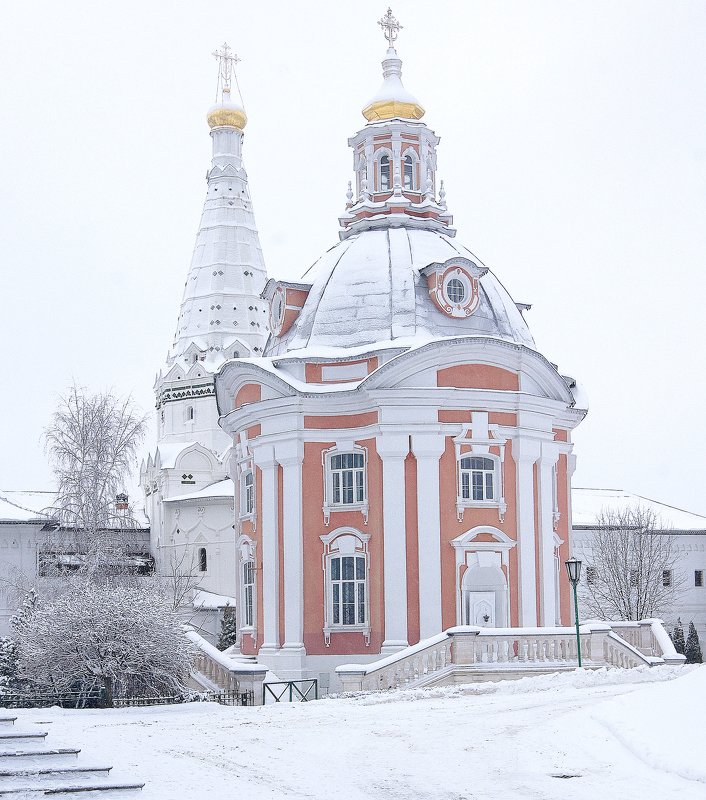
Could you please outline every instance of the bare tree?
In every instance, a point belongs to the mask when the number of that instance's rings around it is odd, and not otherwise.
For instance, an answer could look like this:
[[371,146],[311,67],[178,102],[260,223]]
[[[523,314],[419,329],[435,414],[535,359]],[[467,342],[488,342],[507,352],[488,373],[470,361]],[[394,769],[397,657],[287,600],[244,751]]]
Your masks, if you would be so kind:
[[61,399],[51,421],[44,434],[46,447],[57,483],[57,500],[49,511],[58,524],[46,547],[48,553],[72,550],[81,563],[69,565],[90,571],[102,567],[101,571],[120,562],[129,546],[130,537],[126,532],[139,526],[127,502],[127,496],[123,494],[129,475],[136,465],[139,449],[146,432],[146,417],[136,409],[130,398],[121,400],[109,392],[91,394],[75,383]]
[[183,610],[192,600],[194,591],[201,582],[202,578],[195,569],[194,556],[186,547],[179,552],[172,550],[167,569],[159,579],[171,603],[173,610]]
[[659,616],[669,611],[679,590],[683,587],[683,580],[675,569],[681,557],[674,536],[662,526],[656,514],[649,508],[635,506],[617,510],[604,510],[598,517],[595,526],[584,545],[586,552],[586,566],[581,588],[582,604],[591,615],[601,619],[636,620]]

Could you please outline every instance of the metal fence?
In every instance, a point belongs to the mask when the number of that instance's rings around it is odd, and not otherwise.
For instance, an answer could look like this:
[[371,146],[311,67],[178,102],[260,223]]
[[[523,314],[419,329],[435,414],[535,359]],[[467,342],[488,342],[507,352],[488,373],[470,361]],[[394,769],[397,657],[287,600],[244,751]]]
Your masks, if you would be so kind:
[[[233,706],[254,706],[254,693],[251,689],[246,691],[234,690],[224,690],[222,691],[210,691],[169,696],[135,697],[117,697],[113,699],[113,707],[143,707],[161,705],[172,705],[193,702],[215,702],[222,705]],[[63,708],[98,708],[106,706],[105,697],[102,691],[95,690],[91,692],[72,692],[61,694],[0,694],[0,708],[45,708],[58,705]]]
[[311,680],[291,681],[269,682],[263,683],[263,706],[267,701],[268,696],[274,699],[274,702],[305,702],[318,699],[318,679],[309,679]]

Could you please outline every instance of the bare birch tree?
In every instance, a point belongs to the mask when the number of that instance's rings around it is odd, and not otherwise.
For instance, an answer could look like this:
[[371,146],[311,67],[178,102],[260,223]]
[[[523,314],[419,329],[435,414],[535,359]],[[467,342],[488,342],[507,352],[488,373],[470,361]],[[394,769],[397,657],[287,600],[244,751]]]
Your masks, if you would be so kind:
[[44,432],[45,443],[57,484],[57,499],[49,511],[59,524],[48,549],[72,550],[83,558],[88,571],[101,567],[103,571],[123,558],[130,538],[125,532],[138,526],[134,515],[127,505],[120,509],[115,498],[124,491],[126,483],[137,462],[138,453],[146,432],[146,417],[136,409],[130,398],[120,399],[108,392],[91,394],[75,383],[61,399],[51,422]]
[[676,568],[681,557],[674,535],[662,526],[656,514],[649,508],[636,506],[618,510],[604,510],[598,517],[595,525],[584,544],[586,559],[584,576],[581,582],[581,602],[591,615],[606,620],[637,620],[655,617],[668,613],[678,592],[683,586],[683,577],[678,576]]

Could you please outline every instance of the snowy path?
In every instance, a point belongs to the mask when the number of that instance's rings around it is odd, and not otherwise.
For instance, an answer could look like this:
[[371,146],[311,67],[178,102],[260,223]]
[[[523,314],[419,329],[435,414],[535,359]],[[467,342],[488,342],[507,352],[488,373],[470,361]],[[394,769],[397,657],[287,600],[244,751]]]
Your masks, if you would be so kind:
[[[143,800],[179,800],[201,796],[210,800],[292,798],[364,800],[487,800],[499,798],[617,798],[635,800],[654,797],[702,800],[706,795],[706,762],[700,721],[706,716],[706,667],[680,671],[676,668],[567,674],[500,683],[288,705],[244,709],[205,705],[111,711],[19,711],[24,721],[53,720],[51,737],[82,744],[82,759],[115,763],[114,776],[146,779]],[[677,673],[684,677],[664,681]]]

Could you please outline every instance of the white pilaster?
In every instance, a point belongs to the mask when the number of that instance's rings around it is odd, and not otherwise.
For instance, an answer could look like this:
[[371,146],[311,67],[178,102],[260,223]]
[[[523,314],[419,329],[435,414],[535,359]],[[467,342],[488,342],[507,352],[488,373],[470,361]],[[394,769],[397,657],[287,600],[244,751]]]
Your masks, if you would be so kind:
[[554,626],[556,619],[556,574],[554,554],[554,527],[553,512],[554,508],[553,495],[553,472],[558,460],[559,452],[557,444],[542,442],[541,457],[538,462],[539,532],[539,556],[540,599],[539,620],[541,626]]
[[302,525],[302,480],[303,442],[295,441],[284,445],[278,444],[276,449],[277,459],[283,469],[283,510],[284,592],[285,636],[284,649],[304,655],[303,632],[303,548]]
[[443,434],[416,434],[411,437],[412,450],[417,462],[417,505],[420,637],[420,640],[440,633],[442,629],[441,575],[439,459],[444,450],[445,440]]
[[517,506],[519,593],[519,625],[525,627],[537,627],[535,535],[534,466],[540,455],[540,441],[519,438],[512,441],[512,454],[517,466],[516,482],[517,486]]
[[274,447],[265,445],[254,448],[254,463],[261,470],[262,536],[262,571],[263,625],[263,643],[260,651],[271,652],[279,649],[279,569],[277,463],[274,456]]
[[390,652],[408,646],[407,613],[406,529],[405,524],[405,459],[409,451],[409,436],[402,434],[383,433],[377,440],[376,445],[383,464],[383,514],[384,558],[384,601],[385,635],[382,650]]

